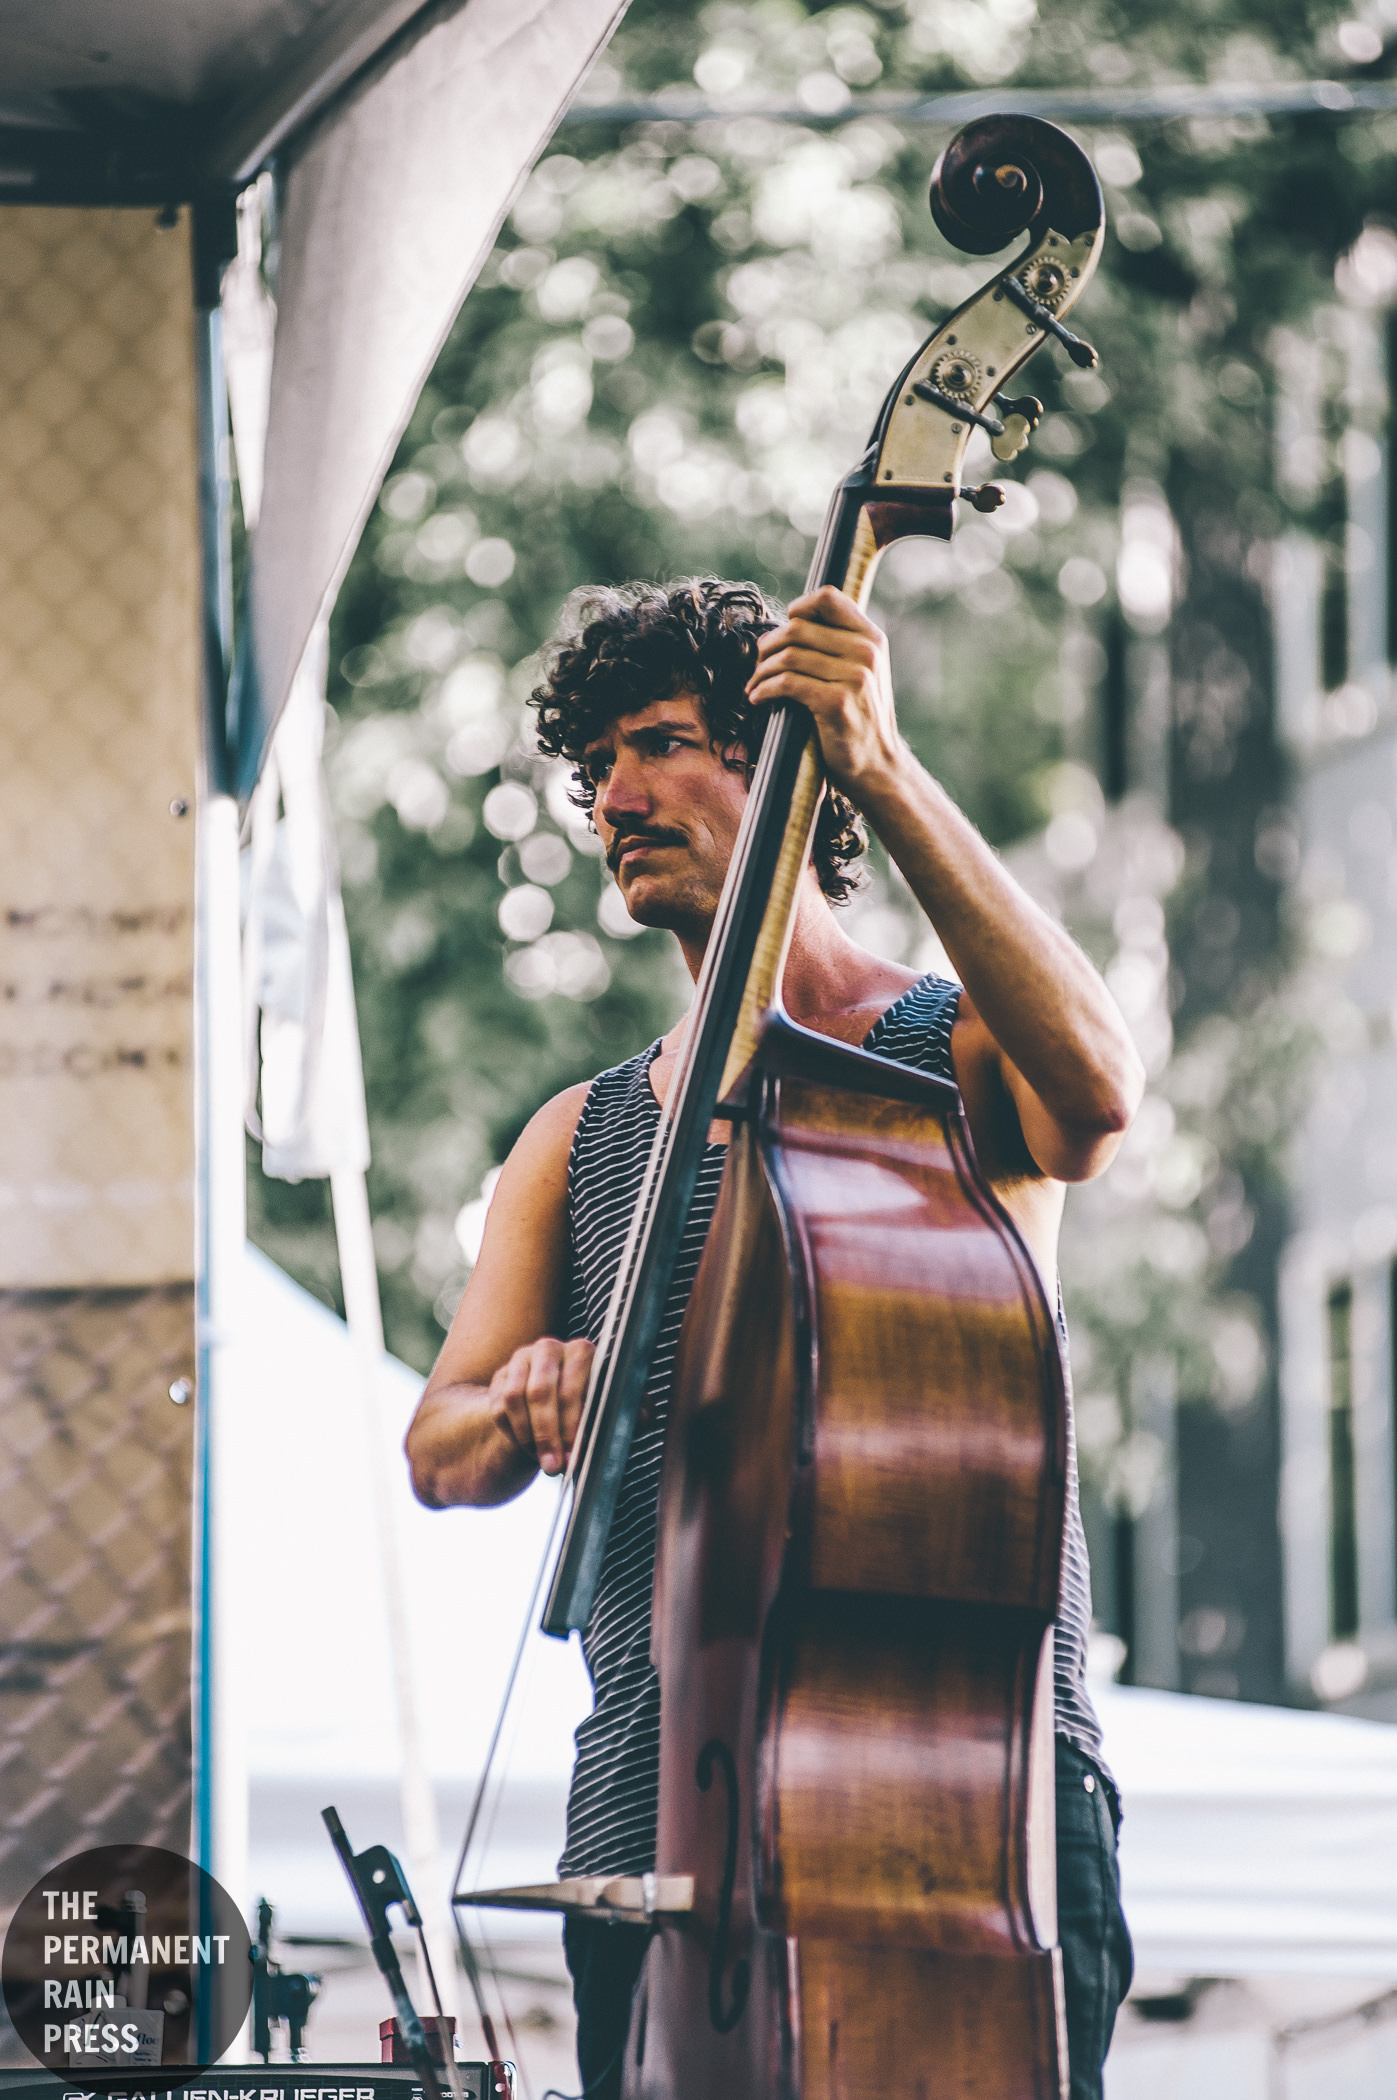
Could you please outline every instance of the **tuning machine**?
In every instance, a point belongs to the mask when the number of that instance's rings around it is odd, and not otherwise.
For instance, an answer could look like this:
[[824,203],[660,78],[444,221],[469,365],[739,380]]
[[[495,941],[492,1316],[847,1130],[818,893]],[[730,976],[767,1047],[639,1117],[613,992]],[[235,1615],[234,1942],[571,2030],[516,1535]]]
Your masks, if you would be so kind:
[[994,294],[996,301],[1006,296],[1028,319],[1034,329],[1053,336],[1066,350],[1074,363],[1084,369],[1093,369],[1099,362],[1098,354],[1094,347],[1065,327],[1047,306],[1013,275],[1009,274],[1002,279],[1000,287]]
[[969,404],[968,399],[955,397],[929,381],[915,381],[912,386],[912,394],[936,407],[954,419],[952,427],[955,432],[966,422],[985,431],[994,440],[1002,439],[1007,426],[997,417],[984,415]]
[[912,394],[936,407],[953,418],[953,430],[967,423],[982,430],[990,437],[992,452],[997,460],[1008,463],[1022,452],[1043,414],[1043,403],[1033,396],[1011,397],[996,393],[993,404],[1000,414],[985,414],[972,407],[965,398],[957,398],[931,382],[915,381],[911,390]]
[[996,393],[995,404],[1003,418],[1000,433],[991,437],[991,449],[995,458],[1003,463],[1009,462],[1024,450],[1044,413],[1043,402],[1032,396],[1012,398]]

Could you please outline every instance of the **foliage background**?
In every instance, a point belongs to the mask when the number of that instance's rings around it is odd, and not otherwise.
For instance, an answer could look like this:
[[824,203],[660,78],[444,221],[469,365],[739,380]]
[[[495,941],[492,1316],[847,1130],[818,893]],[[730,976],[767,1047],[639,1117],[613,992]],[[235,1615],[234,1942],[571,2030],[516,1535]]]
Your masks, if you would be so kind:
[[[993,83],[1106,87],[1381,74],[1395,0],[1369,0],[1353,14],[1291,0],[1190,0],[1119,7],[1091,0],[901,0],[820,8],[792,0],[636,0],[582,102],[698,92],[723,115],[620,123],[575,112],[524,187],[419,404],[340,601],[332,638],[330,767],[357,981],[374,1147],[371,1193],[390,1348],[425,1370],[467,1275],[490,1172],[547,1095],[629,1054],[671,1022],[686,992],[664,938],[622,924],[561,770],[533,756],[525,705],[540,648],[578,585],[697,571],[750,576],[782,597],[799,588],[830,489],[857,456],[888,381],[933,324],[988,274],[940,241],[925,206],[926,178],[946,133],[879,110],[878,97]],[[1285,1144],[1309,1058],[1334,1026],[1335,941],[1314,940],[1274,730],[1267,586],[1272,544],[1295,518],[1325,535],[1342,570],[1337,467],[1278,480],[1273,405],[1284,342],[1325,336],[1337,263],[1366,225],[1397,211],[1391,166],[1397,118],[1198,118],[1074,126],[1104,178],[1111,234],[1079,322],[1102,351],[1099,376],[1040,354],[1030,382],[1049,408],[1003,514],[962,519],[953,544],[911,543],[884,564],[873,605],[892,635],[903,725],[915,749],[1036,890],[1064,910],[1107,972],[1150,1062],[1153,1091],[1117,1170],[1073,1205],[1064,1262],[1077,1354],[1083,1459],[1102,1513],[1143,1507],[1160,1461],[1139,1397],[1162,1378],[1239,1465],[1274,1466],[1274,1266],[1284,1222]],[[277,1260],[334,1303],[338,1287],[325,1189],[268,1183],[252,1160],[252,1233]],[[939,949],[893,871],[876,855],[850,929],[880,952],[933,967]],[[1275,1687],[1280,1658],[1275,1630],[1244,1646],[1230,1688]],[[808,122],[770,121],[748,105],[804,108]]]

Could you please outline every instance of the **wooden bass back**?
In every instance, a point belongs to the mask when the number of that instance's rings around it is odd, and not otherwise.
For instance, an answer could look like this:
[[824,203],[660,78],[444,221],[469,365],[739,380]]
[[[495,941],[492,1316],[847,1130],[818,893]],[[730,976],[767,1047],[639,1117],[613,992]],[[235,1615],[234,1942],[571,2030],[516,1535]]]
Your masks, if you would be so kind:
[[768,1026],[681,1339],[661,1495],[653,1644],[663,1690],[657,1873],[695,1876],[694,1913],[655,1931],[636,2003],[624,2074],[626,2100],[1056,2100],[1067,2089],[1055,1913],[1052,1663],[1066,1480],[1065,1395],[1056,1328],[1032,1259],[977,1173],[955,1087],[773,1020]]

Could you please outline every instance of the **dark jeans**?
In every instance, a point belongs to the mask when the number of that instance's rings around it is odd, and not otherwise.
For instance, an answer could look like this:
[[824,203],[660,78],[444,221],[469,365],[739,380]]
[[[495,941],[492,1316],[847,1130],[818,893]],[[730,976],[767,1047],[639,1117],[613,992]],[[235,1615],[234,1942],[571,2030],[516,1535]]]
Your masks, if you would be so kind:
[[583,2100],[620,2100],[622,2057],[628,2032],[632,1997],[650,1935],[644,1926],[594,1922],[570,1917],[564,1924],[564,1949],[572,1978],[577,2020],[577,2054]]
[[1133,1952],[1120,1901],[1116,1852],[1121,1810],[1116,1788],[1083,1752],[1060,1736],[1056,1740],[1058,1925],[1064,1972],[1071,2100],[1102,2100],[1101,2069],[1110,2045],[1117,2011],[1128,1990],[1133,1973]]
[[[1132,1949],[1120,1903],[1115,1847],[1120,1811],[1115,1787],[1082,1752],[1060,1737],[1056,1745],[1059,1936],[1063,1957],[1072,2100],[1101,2100],[1101,2070],[1110,2042],[1117,2011],[1134,1973]],[[631,1999],[649,1935],[643,1928],[569,1919],[564,1926],[565,1951],[574,1986],[579,2068],[585,2100],[620,2100],[622,2055],[629,2025]]]

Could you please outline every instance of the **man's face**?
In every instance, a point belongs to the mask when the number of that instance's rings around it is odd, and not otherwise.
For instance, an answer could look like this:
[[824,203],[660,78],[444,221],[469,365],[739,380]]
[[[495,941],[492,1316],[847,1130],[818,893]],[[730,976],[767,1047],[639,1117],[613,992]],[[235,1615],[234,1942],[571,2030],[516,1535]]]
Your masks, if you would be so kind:
[[704,940],[713,918],[747,798],[746,757],[740,747],[724,753],[713,745],[698,698],[683,693],[619,718],[586,749],[582,766],[597,787],[593,817],[608,861],[631,915],[639,924],[669,928],[683,938]]

